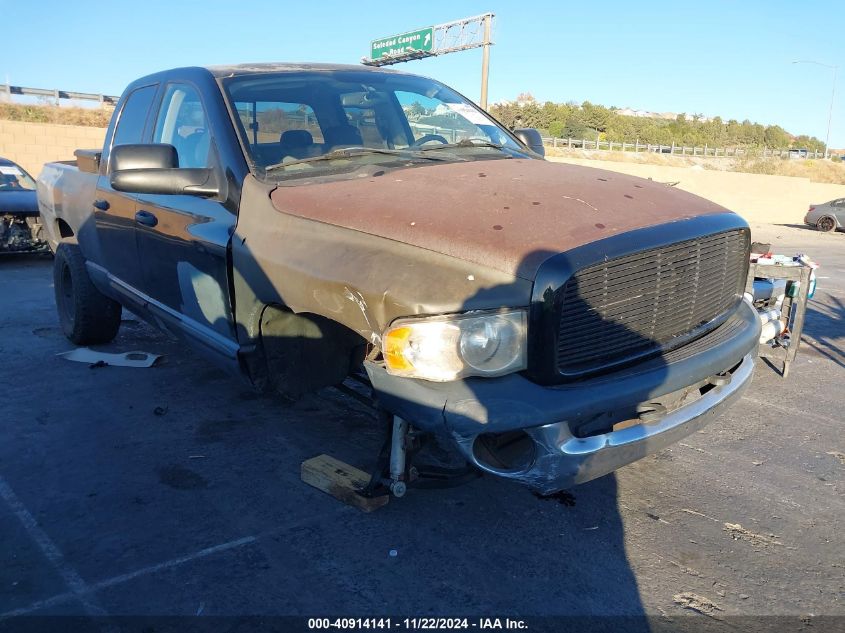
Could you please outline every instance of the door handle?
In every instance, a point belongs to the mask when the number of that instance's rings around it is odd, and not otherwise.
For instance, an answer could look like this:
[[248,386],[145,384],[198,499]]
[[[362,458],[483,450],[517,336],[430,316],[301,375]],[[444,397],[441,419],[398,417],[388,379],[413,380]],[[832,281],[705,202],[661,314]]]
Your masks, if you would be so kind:
[[93,202],[93,206],[97,209],[103,211],[107,211],[110,207],[109,201],[102,199],[98,199]]
[[141,210],[135,213],[135,219],[138,223],[149,227],[153,227],[157,225],[158,221],[157,217],[154,214],[144,210]]

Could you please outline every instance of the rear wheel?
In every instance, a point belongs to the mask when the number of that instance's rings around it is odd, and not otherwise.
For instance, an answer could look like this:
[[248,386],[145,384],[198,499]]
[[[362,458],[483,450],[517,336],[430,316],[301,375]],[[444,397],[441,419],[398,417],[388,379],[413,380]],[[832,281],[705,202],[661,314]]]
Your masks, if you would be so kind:
[[63,333],[69,340],[78,345],[106,343],[114,339],[120,326],[121,312],[120,304],[100,293],[93,284],[85,267],[85,261],[77,244],[61,243],[56,252],[54,262],[54,290],[59,319]]
[[825,232],[829,232],[834,230],[836,226],[836,223],[833,217],[829,216],[823,216],[816,222],[816,228],[820,231]]

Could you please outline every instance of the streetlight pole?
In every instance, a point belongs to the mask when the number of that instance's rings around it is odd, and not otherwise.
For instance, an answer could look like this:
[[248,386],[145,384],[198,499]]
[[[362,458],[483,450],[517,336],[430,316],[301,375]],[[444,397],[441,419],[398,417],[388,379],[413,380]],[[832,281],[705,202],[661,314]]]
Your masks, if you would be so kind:
[[833,83],[831,95],[831,101],[829,109],[829,113],[827,133],[825,154],[827,159],[829,156],[829,142],[833,109],[835,96],[837,75],[838,71],[838,66],[833,66]]
[[817,65],[828,68],[833,70],[833,84],[832,88],[827,129],[827,133],[825,143],[825,159],[829,159],[829,144],[832,116],[834,104],[838,69],[838,66],[811,60],[796,60],[791,63],[796,64],[804,63]]

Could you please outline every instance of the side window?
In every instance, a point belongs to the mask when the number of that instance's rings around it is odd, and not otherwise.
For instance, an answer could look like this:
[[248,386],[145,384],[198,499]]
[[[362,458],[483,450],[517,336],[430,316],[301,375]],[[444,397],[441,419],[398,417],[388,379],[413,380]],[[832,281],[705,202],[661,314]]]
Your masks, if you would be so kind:
[[504,144],[508,140],[488,121],[466,104],[445,102],[437,98],[411,92],[397,91],[395,93],[416,141],[426,138],[438,137],[452,143],[467,139],[474,139]]
[[133,91],[127,99],[121,110],[112,141],[112,146],[138,143],[142,143],[146,120],[158,86],[146,86]]
[[164,143],[172,145],[176,148],[180,167],[189,168],[204,168],[210,166],[209,154],[211,142],[210,133],[207,126],[207,118],[198,92],[191,86],[183,84],[170,84],[166,91],[157,118],[153,139],[153,143]]
[[300,103],[274,102],[256,102],[259,137],[259,142],[276,142],[284,132],[294,130],[305,130],[310,134],[314,143],[322,143],[324,139],[314,111],[309,105]]
[[288,131],[297,130],[303,130],[309,133],[314,143],[320,143],[324,141],[321,128],[314,112],[310,105],[299,103],[258,101],[256,102],[235,102],[238,114],[252,144],[273,143],[278,143],[282,134]]
[[276,163],[288,157],[296,159],[318,155],[321,151],[324,142],[323,131],[312,107],[305,103],[289,101],[235,101],[235,107],[250,145],[250,151],[255,160],[261,164]]

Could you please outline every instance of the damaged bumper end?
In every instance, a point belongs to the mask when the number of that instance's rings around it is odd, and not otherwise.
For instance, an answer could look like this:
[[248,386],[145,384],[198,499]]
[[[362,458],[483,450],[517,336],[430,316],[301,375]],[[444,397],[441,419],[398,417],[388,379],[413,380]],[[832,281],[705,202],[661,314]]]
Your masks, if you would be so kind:
[[701,429],[742,395],[751,382],[760,324],[752,307],[744,301],[730,320],[695,343],[639,365],[604,376],[559,386],[541,386],[516,373],[496,379],[471,379],[449,383],[434,383],[391,376],[377,363],[367,363],[367,369],[381,405],[420,428],[450,437],[471,464],[484,471],[520,482],[546,494],[592,480],[664,448]]
[[[730,376],[730,381],[712,388],[693,402],[655,419],[641,418],[631,425],[605,433],[582,437],[573,435],[567,424],[563,422],[526,430],[534,445],[534,458],[530,467],[519,473],[497,473],[529,484],[541,492],[549,493],[594,479],[660,450],[699,430],[741,396],[751,381],[754,359],[749,353],[731,373],[727,372],[718,377]],[[704,386],[713,384],[708,381]]]

